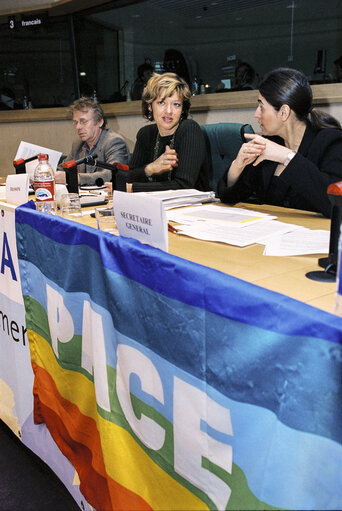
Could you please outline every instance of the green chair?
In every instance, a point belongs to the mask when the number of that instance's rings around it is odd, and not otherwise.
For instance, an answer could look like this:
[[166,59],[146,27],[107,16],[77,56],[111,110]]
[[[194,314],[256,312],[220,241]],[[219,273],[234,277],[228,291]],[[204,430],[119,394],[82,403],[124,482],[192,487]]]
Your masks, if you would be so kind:
[[211,164],[210,185],[210,189],[217,193],[217,186],[219,181],[236,156],[244,140],[244,133],[255,133],[250,124],[228,123],[222,123],[203,125],[201,128],[204,134],[207,146],[208,153],[210,154]]

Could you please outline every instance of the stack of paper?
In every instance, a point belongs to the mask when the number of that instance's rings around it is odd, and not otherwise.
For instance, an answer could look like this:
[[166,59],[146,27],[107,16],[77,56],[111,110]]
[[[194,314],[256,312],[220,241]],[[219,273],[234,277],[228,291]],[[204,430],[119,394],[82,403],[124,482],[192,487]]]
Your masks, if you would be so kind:
[[151,192],[138,192],[134,195],[141,195],[155,197],[161,199],[163,203],[166,210],[174,208],[186,206],[194,204],[200,204],[210,202],[216,202],[217,200],[213,191],[204,192],[194,189],[182,189],[178,190],[155,191]]
[[287,232],[287,233],[280,236],[274,236],[265,242],[265,246],[264,255],[275,256],[286,256],[310,254],[322,254],[329,253],[330,231],[324,230],[311,230],[302,228],[299,233],[294,231]]
[[264,255],[282,256],[329,253],[329,231],[311,230],[304,227],[277,221],[276,217],[255,211],[232,207],[224,207],[216,205],[197,206],[175,211],[167,212],[168,219],[178,223],[176,229],[178,233],[201,240],[221,242],[241,247],[256,243],[266,245]]

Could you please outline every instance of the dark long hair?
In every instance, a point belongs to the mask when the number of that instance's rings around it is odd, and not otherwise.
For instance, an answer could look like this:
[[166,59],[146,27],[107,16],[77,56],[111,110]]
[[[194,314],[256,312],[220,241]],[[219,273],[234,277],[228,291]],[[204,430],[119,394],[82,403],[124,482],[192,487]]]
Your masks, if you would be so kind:
[[286,68],[278,68],[267,74],[261,83],[259,87],[260,94],[278,111],[284,104],[288,105],[294,112],[298,119],[311,124],[314,129],[320,130],[326,128],[333,128],[342,129],[339,121],[329,114],[313,107],[312,102],[312,91],[308,80],[302,72],[294,69]]

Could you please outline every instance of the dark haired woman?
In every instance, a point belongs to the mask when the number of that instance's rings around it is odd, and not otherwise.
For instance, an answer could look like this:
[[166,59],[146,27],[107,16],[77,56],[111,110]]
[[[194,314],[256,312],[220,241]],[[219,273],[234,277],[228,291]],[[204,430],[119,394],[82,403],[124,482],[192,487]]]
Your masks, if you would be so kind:
[[263,135],[251,134],[244,135],[249,141],[242,145],[238,154],[218,186],[218,193],[221,201],[233,204],[247,199],[254,193],[260,202],[299,209],[319,212],[328,217],[331,215],[331,206],[326,192],[329,184],[342,180],[342,133],[340,124],[335,118],[312,107],[312,93],[311,88],[304,74],[296,70],[285,68],[279,68],[269,73],[262,82],[259,88],[258,106],[254,115],[258,120]]
[[130,163],[130,171],[124,176],[122,172],[117,178],[117,188],[122,189],[122,177],[126,182],[126,190],[130,192],[165,190],[171,189],[194,188],[204,191],[209,190],[209,161],[206,150],[205,140],[200,127],[195,121],[187,119],[190,106],[191,93],[187,84],[184,80],[173,73],[165,73],[161,75],[155,74],[148,81],[142,97],[142,104],[143,116],[154,123],[143,127],[139,130],[133,154]]

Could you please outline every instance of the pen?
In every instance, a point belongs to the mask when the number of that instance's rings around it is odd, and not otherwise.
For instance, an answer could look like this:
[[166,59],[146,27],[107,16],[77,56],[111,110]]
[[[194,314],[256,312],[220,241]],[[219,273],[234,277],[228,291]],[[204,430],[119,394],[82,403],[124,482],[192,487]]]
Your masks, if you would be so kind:
[[170,232],[174,232],[175,233],[179,232],[178,229],[177,229],[169,223],[168,224],[168,229]]

